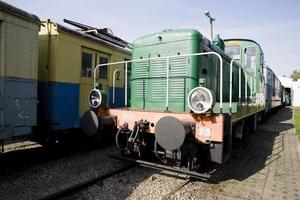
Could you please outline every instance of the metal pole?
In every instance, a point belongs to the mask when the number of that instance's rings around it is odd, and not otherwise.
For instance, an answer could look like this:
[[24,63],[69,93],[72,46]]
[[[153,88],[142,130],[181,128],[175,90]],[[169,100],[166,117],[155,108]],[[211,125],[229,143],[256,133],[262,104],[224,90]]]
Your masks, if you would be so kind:
[[166,111],[168,111],[168,107],[170,106],[168,106],[169,96],[169,57],[167,57],[166,70]]
[[128,62],[126,62],[125,65],[125,107],[127,107],[127,81],[128,83],[127,78],[127,74]]
[[248,102],[248,98],[247,89],[247,71],[245,74],[245,102]]
[[230,111],[231,113],[232,105],[232,77],[233,65],[233,61],[235,60],[231,60],[230,65],[230,81],[229,96],[229,105]]
[[215,21],[215,18],[211,17],[210,13],[208,12],[210,11],[205,11],[204,14],[209,18],[210,22],[210,28],[211,42],[213,42],[213,21]]
[[210,18],[210,25],[211,31],[210,29],[211,36],[211,40],[213,43],[213,20],[214,19]]
[[112,104],[115,104],[115,78],[116,72],[119,70],[115,70],[113,73],[113,85],[112,98]]
[[251,84],[250,91],[250,100],[252,100],[253,88],[253,78],[251,75],[250,80]]
[[239,66],[239,102],[241,102],[241,69]]
[[112,104],[115,104],[115,80],[116,72],[120,71],[120,69],[116,69],[113,73],[113,92],[112,96],[113,100],[112,98]]
[[222,113],[223,105],[223,62],[222,58],[218,53],[218,56],[220,60],[220,113]]

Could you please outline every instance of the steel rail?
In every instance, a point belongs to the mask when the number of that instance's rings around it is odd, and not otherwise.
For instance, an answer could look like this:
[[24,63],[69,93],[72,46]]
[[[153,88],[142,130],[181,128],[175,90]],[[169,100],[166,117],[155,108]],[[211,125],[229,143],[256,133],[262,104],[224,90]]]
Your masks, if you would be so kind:
[[183,187],[188,184],[191,180],[190,178],[187,178],[185,181],[178,185],[171,191],[162,198],[161,200],[165,200],[169,199],[169,198]]
[[131,164],[119,169],[117,169],[106,174],[97,176],[87,180],[70,186],[63,189],[47,195],[40,199],[44,200],[57,199],[59,199],[58,198],[66,196],[76,192],[78,192],[98,182],[98,181],[102,181],[111,177],[118,174],[128,170],[136,166],[135,164]]

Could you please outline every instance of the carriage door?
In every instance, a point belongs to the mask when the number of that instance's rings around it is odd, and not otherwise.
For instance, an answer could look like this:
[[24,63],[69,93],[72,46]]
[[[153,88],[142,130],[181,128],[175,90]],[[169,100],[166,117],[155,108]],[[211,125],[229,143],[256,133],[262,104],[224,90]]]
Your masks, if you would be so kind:
[[90,91],[93,87],[93,72],[96,61],[96,52],[92,50],[88,49],[82,48],[81,55],[81,66],[80,85],[80,89],[79,87],[80,92],[79,107],[80,116],[82,116],[84,112],[90,108],[88,101],[88,95]]
[[[81,59],[81,68],[80,89],[80,99],[79,106],[80,104],[79,112],[80,110],[80,115],[81,117],[83,113],[90,108],[88,101],[88,96],[89,92],[93,89],[93,73],[96,65],[101,64],[107,63],[109,59],[108,60],[109,56],[106,54],[101,53],[97,51],[85,48],[82,48]],[[107,91],[108,85],[108,66],[102,66],[98,71],[96,75],[97,81],[97,83],[100,83],[100,88],[101,88],[106,91]]]
[[[100,89],[104,90],[107,94],[108,96],[109,86],[109,81],[108,83],[109,77],[109,68],[113,67],[114,66],[110,66],[104,65],[106,66],[102,66],[98,69],[97,76],[97,83],[100,83]],[[96,55],[96,63],[99,64],[104,64],[109,62],[109,55],[103,53],[97,52]]]

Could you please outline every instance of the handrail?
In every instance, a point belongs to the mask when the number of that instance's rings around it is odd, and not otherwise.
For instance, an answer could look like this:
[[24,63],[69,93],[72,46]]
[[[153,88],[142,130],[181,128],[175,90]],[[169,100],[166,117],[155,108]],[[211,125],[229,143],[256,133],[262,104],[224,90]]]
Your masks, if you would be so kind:
[[168,112],[169,104],[168,106],[169,100],[169,67],[170,69],[169,62],[169,57],[167,58],[166,69],[166,78],[167,76],[166,85],[166,104],[165,102],[166,109]]
[[[116,72],[121,71],[125,72],[127,70],[117,69],[115,71],[114,69],[113,76],[113,92],[112,97],[113,95],[112,103],[115,104],[115,84],[116,76]],[[127,87],[125,90],[126,91],[124,91],[126,95],[125,95],[127,100]],[[127,106],[127,102],[128,101],[126,100],[125,105],[126,106]],[[124,85],[126,83],[124,80]],[[126,73],[130,73],[132,72],[128,72]]]
[[[98,69],[103,66],[108,66],[121,64],[125,64],[125,106],[127,106],[127,89],[128,85],[127,81],[128,77],[128,63],[157,60],[166,59],[166,82],[166,100],[165,105],[167,110],[168,110],[169,104],[169,77],[170,59],[173,58],[184,57],[193,56],[197,56],[214,55],[218,57],[220,66],[220,85],[219,83],[220,91],[219,93],[220,97],[220,111],[222,114],[223,104],[223,61],[221,55],[215,52],[204,52],[202,53],[187,54],[168,56],[162,57],[158,57],[139,59],[124,61],[115,62],[96,65],[94,71],[93,76],[94,74],[94,88],[96,88],[96,74]],[[238,64],[234,66],[237,66],[239,70],[239,100],[241,100],[241,74],[242,70],[245,75],[245,95],[247,95],[247,79],[249,74],[251,78],[251,81],[253,77],[251,73],[244,69]],[[229,104],[230,110],[232,107],[232,90],[233,85],[232,81],[233,77],[233,68],[234,60],[231,60],[230,65],[230,88],[229,92],[230,97]],[[122,69],[118,69],[114,71],[113,76],[114,77],[113,81],[113,85],[115,88],[115,79],[116,71],[120,71]],[[113,89],[113,102],[114,104],[114,100],[115,92]],[[252,88],[253,89],[251,85],[251,91],[252,93]],[[247,96],[244,97],[247,99]],[[252,85],[253,83],[250,84]]]
[[233,64],[234,60],[232,59],[230,63],[230,81],[229,96],[229,108],[231,113],[232,105],[232,75],[233,71],[232,67],[233,69]]
[[[241,75],[242,69],[245,76],[245,99],[246,101],[248,97],[247,90],[247,80],[249,74],[250,76],[250,95],[251,99],[252,99],[253,85],[253,78],[254,76],[254,84],[256,83],[255,80],[256,74],[255,76],[255,72],[253,76],[252,74],[251,73],[244,69],[238,64],[236,66],[238,67],[239,71],[239,101],[241,101]],[[229,97],[229,108],[231,112],[232,106],[232,81],[233,65],[234,59],[232,59],[230,63],[230,80]]]
[[247,91],[248,87],[247,89],[247,82],[248,84],[247,80],[248,76],[247,78],[247,73],[245,73],[245,100],[247,103],[248,100]]
[[[171,56],[164,57],[160,57],[160,59],[166,58],[167,60],[167,64],[169,64],[169,59],[172,58],[179,57],[196,56],[214,55],[216,55],[218,57],[220,64],[220,110],[222,113],[223,97],[223,62],[222,58],[219,53],[213,52],[206,52],[202,53],[187,54]],[[167,89],[166,104],[166,108],[168,111],[168,86]],[[167,66],[167,74],[168,76],[169,72],[169,66]],[[169,77],[167,76],[167,87],[169,84],[168,85],[169,80]]]
[[239,102],[241,102],[241,68],[239,68]]
[[253,88],[253,78],[251,75],[250,79],[251,77],[250,82],[251,86],[250,84],[251,87],[250,88],[250,101],[252,102]]
[[[220,109],[222,113],[223,95],[222,97],[223,91],[223,62],[222,58],[218,53],[214,52],[205,52],[203,53],[186,54],[169,56],[162,57],[148,58],[142,59],[138,59],[126,61],[122,61],[109,63],[101,64],[96,65],[94,71],[94,88],[96,88],[96,73],[98,69],[99,68],[103,66],[108,66],[120,64],[124,64],[125,62],[125,80],[127,80],[127,67],[128,63],[139,62],[144,61],[148,61],[160,59],[167,59],[167,65],[169,65],[169,60],[170,58],[174,58],[192,56],[214,55],[215,55],[219,58],[220,64]],[[166,104],[166,108],[168,111],[168,104],[169,98],[168,94],[169,76],[169,66],[166,67],[167,73],[167,78],[166,76],[167,81],[167,85]],[[127,104],[127,98],[125,98],[125,104]],[[125,87],[127,90],[127,83],[126,81]]]
[[128,68],[128,64],[126,61],[125,66],[125,84],[124,82],[125,86],[125,97],[124,101],[125,99],[125,104],[124,104],[126,108],[127,106],[127,89],[128,83],[127,78]]

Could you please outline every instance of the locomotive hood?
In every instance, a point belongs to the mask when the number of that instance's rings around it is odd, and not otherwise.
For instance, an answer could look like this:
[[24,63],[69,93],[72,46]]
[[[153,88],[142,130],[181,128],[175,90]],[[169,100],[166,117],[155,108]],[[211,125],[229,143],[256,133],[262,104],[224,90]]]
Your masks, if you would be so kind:
[[145,46],[156,45],[156,44],[172,42],[187,40],[201,40],[203,36],[200,32],[194,29],[174,29],[176,30],[171,29],[167,29],[160,32],[148,34],[133,41],[133,48],[136,48]]

